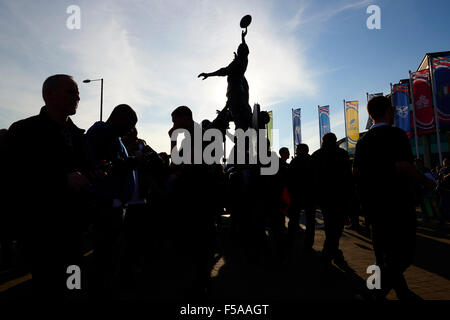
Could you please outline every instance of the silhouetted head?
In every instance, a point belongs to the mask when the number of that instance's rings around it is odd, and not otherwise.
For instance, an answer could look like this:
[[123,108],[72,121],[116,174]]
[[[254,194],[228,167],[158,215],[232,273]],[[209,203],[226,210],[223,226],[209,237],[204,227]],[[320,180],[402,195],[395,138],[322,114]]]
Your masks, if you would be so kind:
[[394,109],[392,106],[391,101],[387,97],[381,96],[376,96],[369,101],[367,105],[367,110],[370,116],[375,123],[384,122],[390,124],[394,124]]
[[279,149],[279,153],[280,157],[283,161],[287,161],[289,159],[290,153],[288,148],[287,147],[283,147]]
[[[137,122],[137,115],[135,111],[128,105],[124,104],[120,104],[114,108],[112,112],[107,121],[111,125],[115,128],[120,137],[128,135],[135,126]],[[136,133],[137,136],[137,130]]]
[[186,106],[179,106],[171,114],[173,123],[175,128],[182,128],[187,129],[192,126],[193,122],[193,120],[192,111]]
[[322,138],[322,148],[332,148],[336,147],[337,139],[335,134],[330,132],[331,133],[326,133]]
[[448,167],[450,160],[449,162],[449,158],[445,157],[447,158],[444,158],[443,163],[443,167]]
[[210,128],[212,124],[211,121],[207,120],[209,119],[204,119],[201,123],[202,129],[205,130],[206,130]]
[[60,74],[49,76],[44,82],[42,88],[42,95],[48,111],[52,113],[58,113],[66,116],[75,115],[80,98],[77,84],[70,75]]
[[296,154],[299,155],[308,155],[309,153],[309,148],[307,144],[301,143],[302,144],[298,144],[296,150]]
[[238,57],[245,58],[249,55],[249,49],[247,45],[248,44],[242,43],[238,46],[237,53]]

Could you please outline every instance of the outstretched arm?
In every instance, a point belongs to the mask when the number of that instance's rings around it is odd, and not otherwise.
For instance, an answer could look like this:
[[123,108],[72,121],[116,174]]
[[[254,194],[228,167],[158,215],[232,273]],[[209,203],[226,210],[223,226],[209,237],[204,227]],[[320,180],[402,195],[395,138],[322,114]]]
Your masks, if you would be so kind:
[[228,74],[228,70],[225,66],[225,68],[222,68],[214,72],[210,73],[202,73],[198,75],[199,79],[201,77],[203,77],[202,81],[203,80],[207,79],[208,77],[215,76],[227,76]]
[[247,36],[247,28],[245,28],[245,31],[242,31],[241,40],[242,38],[242,43],[246,44],[245,39],[246,34]]

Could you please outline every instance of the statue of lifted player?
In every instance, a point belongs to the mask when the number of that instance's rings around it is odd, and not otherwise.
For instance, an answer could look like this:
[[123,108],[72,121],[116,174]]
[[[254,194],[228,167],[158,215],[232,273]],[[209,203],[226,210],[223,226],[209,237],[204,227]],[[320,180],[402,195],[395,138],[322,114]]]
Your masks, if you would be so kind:
[[249,50],[245,41],[245,37],[247,33],[247,28],[251,21],[251,15],[246,15],[241,20],[240,26],[246,29],[242,31],[242,41],[237,50],[237,54],[234,52],[234,59],[228,66],[211,73],[202,73],[197,76],[199,77],[203,77],[203,80],[211,76],[227,76],[228,87],[226,95],[227,97],[227,102],[224,109],[228,109],[231,113],[231,117],[235,124],[236,129],[240,128],[246,131],[251,125],[251,116],[252,118],[251,108],[249,104],[249,88],[248,83],[244,75],[247,68]]

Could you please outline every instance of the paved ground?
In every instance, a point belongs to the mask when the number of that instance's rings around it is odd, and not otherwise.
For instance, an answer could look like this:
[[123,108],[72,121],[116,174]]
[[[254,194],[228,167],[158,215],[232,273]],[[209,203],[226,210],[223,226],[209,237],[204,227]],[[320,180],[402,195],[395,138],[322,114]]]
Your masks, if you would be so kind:
[[[218,262],[213,269],[212,274],[215,290],[214,294],[221,298],[228,298],[239,297],[246,298],[299,299],[318,300],[323,299],[330,300],[350,300],[367,296],[366,280],[369,276],[366,272],[368,266],[374,264],[375,260],[370,239],[365,232],[358,232],[345,228],[340,245],[349,267],[341,268],[335,265],[329,268],[325,268],[320,264],[318,255],[312,256],[305,256],[301,254],[302,234],[297,237],[295,246],[289,254],[288,263],[279,265],[271,263],[274,259],[262,263],[249,268],[248,263],[228,261],[226,256],[217,256]],[[419,226],[417,230],[417,251],[414,265],[409,268],[405,275],[411,290],[425,300],[450,300],[450,261],[449,257],[450,249],[450,225],[424,224],[419,221]],[[317,229],[315,239],[314,249],[320,252],[324,241],[323,220],[317,219]],[[388,299],[397,299],[393,291],[389,294]],[[222,246],[227,242],[222,241]]]
[[[424,224],[419,220],[416,241],[417,248],[414,264],[406,271],[405,276],[411,290],[425,300],[450,300],[450,225],[439,226],[437,223],[432,223]],[[373,264],[375,260],[372,248],[372,241],[363,233],[359,233],[346,228],[340,243],[343,252],[349,265],[359,277],[365,279],[369,276],[366,273],[367,266]],[[324,237],[324,232],[319,230],[316,234],[318,240],[315,244],[315,248],[319,249],[323,243]],[[396,299],[395,293],[391,292],[388,296],[389,299]]]
[[[263,300],[352,300],[367,296],[366,279],[366,268],[374,263],[374,257],[371,241],[364,232],[357,232],[346,228],[340,242],[341,248],[348,263],[348,267],[340,268],[334,265],[327,267],[320,264],[318,255],[306,256],[301,253],[302,234],[300,232],[295,240],[295,245],[288,251],[287,258],[280,263],[275,251],[271,246],[270,236],[267,237],[267,249],[262,251],[259,259],[248,259],[243,246],[232,239],[229,232],[229,218],[223,217],[211,274],[211,287],[210,296],[212,300],[234,300],[238,299]],[[411,289],[424,300],[450,300],[450,223],[440,226],[436,223],[423,224],[420,220],[417,232],[417,252],[415,262],[406,272],[406,278]],[[157,293],[150,289],[144,296],[150,298],[181,298],[175,293],[184,285],[189,285],[190,266],[185,260],[190,258],[186,253],[178,255],[171,253],[164,258],[171,259],[170,268],[149,280],[153,285],[164,289]],[[0,298],[11,297],[21,297],[29,295],[30,274],[4,271],[0,275]],[[320,252],[324,240],[323,221],[318,219],[314,249]],[[170,246],[162,242],[160,250],[169,252]],[[387,298],[396,299],[395,293],[391,292]],[[86,257],[87,261],[90,256],[88,251]]]

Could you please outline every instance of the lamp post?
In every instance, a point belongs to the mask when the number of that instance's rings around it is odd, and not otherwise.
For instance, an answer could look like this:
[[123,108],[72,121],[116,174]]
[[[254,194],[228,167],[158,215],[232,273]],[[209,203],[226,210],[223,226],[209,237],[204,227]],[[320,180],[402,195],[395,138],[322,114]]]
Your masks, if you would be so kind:
[[103,106],[102,108],[103,102],[103,78],[99,78],[101,79],[92,79],[94,80],[89,79],[83,80],[83,83],[89,83],[95,81],[101,81],[101,92],[100,109],[100,121],[102,121],[102,112]]

